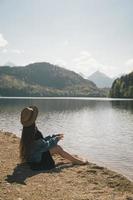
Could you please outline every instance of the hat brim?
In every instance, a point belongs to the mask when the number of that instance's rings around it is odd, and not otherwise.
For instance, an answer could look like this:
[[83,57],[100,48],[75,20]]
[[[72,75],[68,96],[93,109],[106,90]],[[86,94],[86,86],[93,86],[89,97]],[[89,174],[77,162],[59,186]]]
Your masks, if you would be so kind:
[[28,127],[35,123],[36,119],[38,115],[38,108],[35,106],[28,106],[33,109],[33,113],[31,119],[25,122],[23,121],[22,120],[21,118],[21,122],[24,127]]

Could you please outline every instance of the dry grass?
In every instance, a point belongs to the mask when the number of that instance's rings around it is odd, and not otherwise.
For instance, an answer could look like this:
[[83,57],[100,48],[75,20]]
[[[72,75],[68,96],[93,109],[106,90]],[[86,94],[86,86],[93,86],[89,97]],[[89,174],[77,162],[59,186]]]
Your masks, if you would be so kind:
[[[41,171],[37,172],[30,170],[28,166],[19,164],[18,155],[18,149],[19,139],[15,135],[8,133],[0,133],[0,200],[133,200],[133,183],[128,180],[123,176],[104,168],[91,163],[85,166],[73,166],[68,162],[58,157],[54,158],[58,164],[57,168],[51,171],[47,172]],[[62,161],[65,164],[61,164]]]

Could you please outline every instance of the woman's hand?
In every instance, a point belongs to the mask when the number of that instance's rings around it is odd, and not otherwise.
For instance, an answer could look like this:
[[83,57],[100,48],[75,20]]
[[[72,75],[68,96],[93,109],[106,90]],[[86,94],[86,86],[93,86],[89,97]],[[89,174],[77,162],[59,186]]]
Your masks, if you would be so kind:
[[56,137],[60,140],[62,140],[64,138],[64,134],[57,134]]

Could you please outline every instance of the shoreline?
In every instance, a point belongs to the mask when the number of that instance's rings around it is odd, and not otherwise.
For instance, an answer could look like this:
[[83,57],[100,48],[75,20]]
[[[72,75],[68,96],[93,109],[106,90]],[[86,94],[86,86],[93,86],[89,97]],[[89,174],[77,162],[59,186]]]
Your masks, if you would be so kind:
[[0,145],[1,149],[0,154],[0,200],[12,200],[16,199],[21,200],[30,200],[55,199],[60,200],[64,199],[83,200],[89,199],[90,200],[133,200],[133,182],[122,175],[116,172],[114,172],[104,167],[91,163],[83,166],[75,165],[74,166],[67,161],[57,156],[55,158],[56,164],[57,162],[57,167],[53,170],[45,172],[40,171],[38,172],[30,170],[27,165],[20,165],[19,162],[18,148],[19,146],[19,138],[14,134],[8,132],[4,132],[0,131]]
[[100,163],[96,162],[93,158],[91,161],[91,163],[92,163],[97,165],[108,169],[109,170],[121,175],[126,178],[130,181],[133,182],[133,178],[128,175],[127,176],[125,172],[125,175],[122,170],[123,169],[119,169],[116,167],[112,167],[111,165],[105,164],[98,162]]
[[[116,167],[112,167],[111,165],[105,164],[95,161],[95,159],[91,158],[90,161],[90,163],[95,164],[102,167],[106,168],[111,171],[113,171],[123,176],[129,180],[129,181],[133,182],[133,177],[130,177],[127,173],[127,176],[125,172],[125,175],[122,170],[121,170]],[[5,133],[14,135],[14,137],[18,137],[16,138],[20,139],[20,135],[15,133],[9,132],[9,130],[0,129],[0,135],[1,133],[5,134]]]
[[46,97],[32,96],[34,97],[30,96],[0,96],[0,99],[19,99],[17,100],[22,99],[54,99],[52,100],[61,99],[59,100],[63,99],[62,100],[66,99],[64,100],[68,99],[68,100],[70,99],[75,100],[73,99],[77,100],[75,99],[84,100],[90,100],[95,101],[93,100],[100,101],[133,101],[133,98],[119,98],[103,97],[83,97],[85,96],[81,97],[77,96],[78,97],[74,96],[76,97],[66,96],[67,97],[63,96],[59,96],[61,97],[57,96]]

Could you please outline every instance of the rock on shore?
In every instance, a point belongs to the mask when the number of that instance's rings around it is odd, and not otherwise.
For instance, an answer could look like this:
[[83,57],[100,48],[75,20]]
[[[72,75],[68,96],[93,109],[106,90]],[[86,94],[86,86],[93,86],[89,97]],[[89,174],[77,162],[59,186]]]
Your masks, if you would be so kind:
[[28,166],[19,164],[19,153],[18,155],[19,139],[14,134],[8,133],[0,132],[0,200],[133,200],[133,183],[121,175],[104,168],[91,163],[84,166],[72,165],[65,160],[59,157],[55,157],[57,165],[56,169],[49,171],[45,172],[41,171],[38,172],[30,170]]

